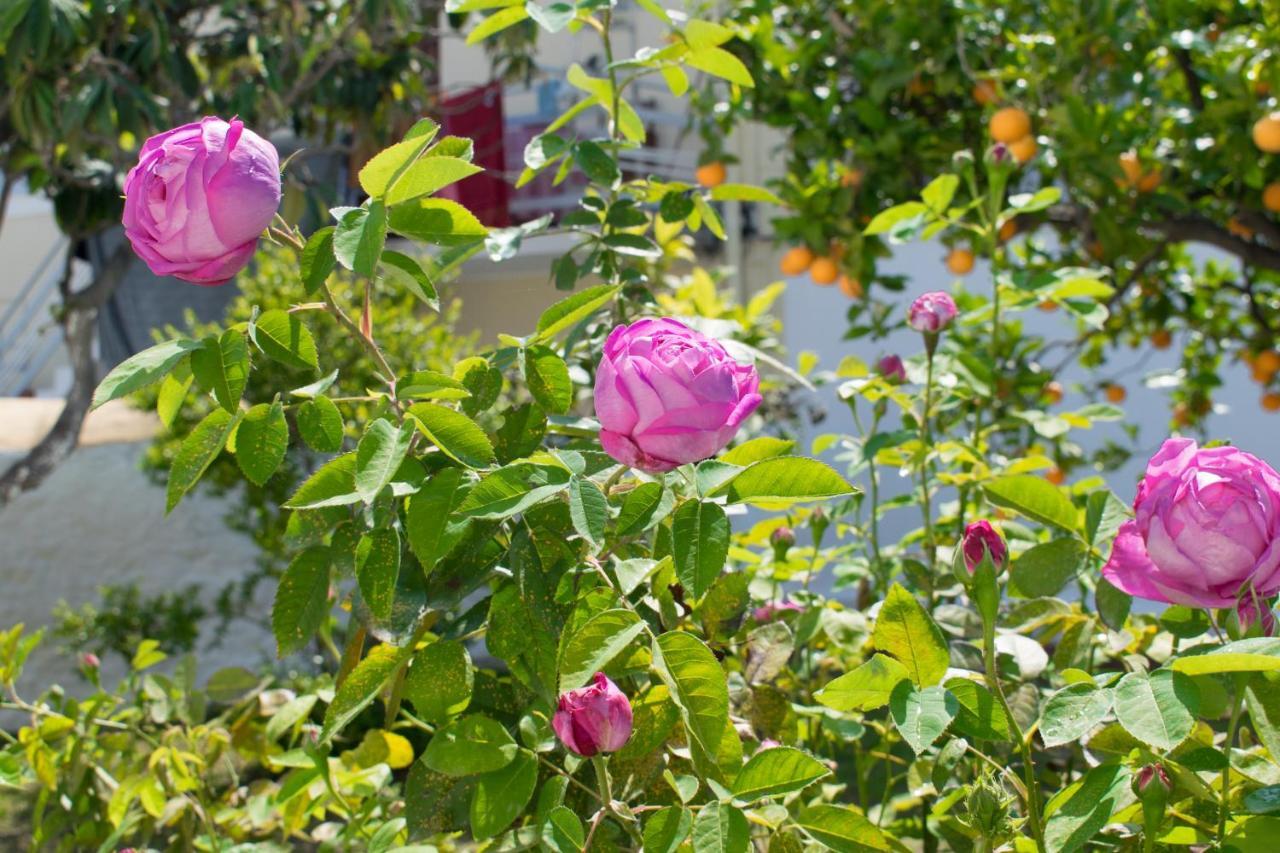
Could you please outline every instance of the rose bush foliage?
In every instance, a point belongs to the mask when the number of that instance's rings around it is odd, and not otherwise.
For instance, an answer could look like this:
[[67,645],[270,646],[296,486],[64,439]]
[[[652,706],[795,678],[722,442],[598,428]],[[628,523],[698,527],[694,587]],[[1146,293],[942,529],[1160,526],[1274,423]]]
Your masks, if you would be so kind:
[[[624,173],[616,152],[645,138],[627,93],[635,77],[660,73],[676,91],[697,71],[742,89],[754,81],[727,45],[732,29],[640,4],[669,30],[665,47],[626,58],[612,55],[612,6],[589,3],[556,14],[541,6],[458,4],[483,11],[476,40],[523,22],[598,32],[610,61],[599,78],[578,67],[569,78],[608,120],[605,138],[575,139],[560,120],[526,150],[527,172],[581,170],[590,183],[579,208],[559,221],[579,242],[552,270],[565,295],[522,336],[502,335],[491,349],[452,364],[389,357],[379,342],[379,304],[406,291],[434,311],[439,281],[476,252],[507,258],[548,223],[491,231],[436,191],[473,172],[470,144],[421,121],[358,173],[368,199],[307,237],[278,217],[266,237],[294,248],[308,302],[262,312],[200,339],[176,335],[117,367],[98,388],[99,402],[162,381],[165,410],[203,409],[170,465],[166,500],[171,511],[216,461],[231,458],[251,483],[267,483],[304,449],[312,470],[287,498],[289,558],[270,614],[281,658],[312,652],[305,676],[225,670],[197,688],[189,662],[165,676],[153,643],[140,646],[126,684],[79,700],[57,690],[27,701],[14,685],[36,638],[15,627],[0,639],[0,677],[27,723],[2,755],[5,781],[31,786],[38,843],[70,849],[118,845],[200,850],[242,844],[382,850],[465,847],[566,850],[1152,850],[1159,844],[1257,850],[1275,835],[1280,773],[1280,640],[1271,635],[1274,472],[1242,451],[1172,442],[1139,490],[1134,514],[1094,476],[1067,484],[1044,443],[1121,415],[1109,405],[1058,415],[1012,405],[1002,354],[1025,352],[1017,316],[1052,291],[1087,317],[1110,293],[1087,268],[929,296],[916,311],[897,305],[880,322],[916,329],[921,347],[869,365],[856,354],[824,371],[807,358],[790,367],[747,339],[758,305],[725,307],[705,271],[670,286],[692,230],[723,231],[713,201],[773,199],[767,190],[729,183],[707,188]],[[906,208],[887,208],[865,230],[962,232],[993,255],[1003,223],[1054,198],[1007,193],[1011,156],[960,156]],[[798,453],[785,421],[763,416],[777,386],[833,384],[860,426],[857,435],[817,435],[811,449],[844,469]],[[372,373],[361,392],[332,393],[348,364],[315,346],[320,324],[361,348]],[[1143,577],[1176,603],[1159,613],[1134,608],[1137,538],[1150,565]],[[248,378],[272,361],[304,372],[297,385],[251,386]],[[882,521],[920,514],[899,541],[882,541]],[[367,285],[337,295],[330,278],[339,267]],[[884,496],[890,473],[911,484],[905,495]]]

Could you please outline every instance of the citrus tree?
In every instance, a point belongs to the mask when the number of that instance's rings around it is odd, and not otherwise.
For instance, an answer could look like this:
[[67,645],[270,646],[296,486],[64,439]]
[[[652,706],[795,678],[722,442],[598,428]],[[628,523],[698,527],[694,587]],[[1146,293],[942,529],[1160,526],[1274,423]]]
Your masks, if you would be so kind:
[[[778,191],[793,209],[774,220],[778,238],[796,247],[783,269],[825,285],[843,274],[869,297],[850,306],[850,334],[873,330],[881,306],[894,304],[901,282],[880,273],[893,235],[864,235],[864,225],[882,209],[913,198],[929,179],[947,168],[953,153],[1003,143],[1018,164],[1015,192],[1057,186],[1063,193],[1053,205],[1018,215],[1005,223],[1003,251],[1031,272],[1074,266],[1098,266],[1108,271],[1105,311],[1080,330],[1075,352],[1085,365],[1099,366],[1113,347],[1178,348],[1182,358],[1172,392],[1175,424],[1195,424],[1210,411],[1221,374],[1247,371],[1258,384],[1261,409],[1280,411],[1274,380],[1280,367],[1275,348],[1280,238],[1275,216],[1280,210],[1280,121],[1274,114],[1280,80],[1276,57],[1280,21],[1271,3],[1216,0],[1112,3],[748,3],[734,3],[726,15],[738,38],[726,46],[749,67],[757,85],[729,98],[710,98],[705,122],[728,126],[745,115],[785,131],[788,175]],[[963,278],[990,248],[955,230],[944,234],[937,272]],[[1114,398],[1124,392],[1099,376],[1088,391]],[[1072,305],[1048,300],[1045,310]]]

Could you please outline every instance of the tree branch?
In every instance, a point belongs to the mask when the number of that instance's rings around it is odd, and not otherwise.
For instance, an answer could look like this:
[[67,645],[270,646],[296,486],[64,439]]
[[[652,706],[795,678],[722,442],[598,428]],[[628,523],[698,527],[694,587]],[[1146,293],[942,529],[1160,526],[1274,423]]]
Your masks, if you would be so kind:
[[1142,223],[1139,228],[1159,235],[1172,242],[1199,242],[1214,246],[1237,256],[1245,263],[1272,270],[1280,270],[1280,251],[1255,241],[1238,236],[1209,219],[1199,216],[1183,216],[1160,221]]
[[1173,53],[1184,78],[1192,105],[1198,111],[1203,111],[1205,107],[1205,102],[1200,79],[1194,67],[1192,54],[1187,48],[1176,48]]
[[[98,311],[120,283],[132,260],[132,253],[127,241],[121,241],[92,284],[83,290],[68,294],[60,319],[74,378],[63,409],[53,427],[25,457],[12,464],[0,479],[0,508],[4,507],[20,493],[37,488],[77,447],[82,426],[89,410],[97,380],[97,366],[92,351]],[[68,291],[74,267],[74,251],[69,248],[60,288],[64,293]]]

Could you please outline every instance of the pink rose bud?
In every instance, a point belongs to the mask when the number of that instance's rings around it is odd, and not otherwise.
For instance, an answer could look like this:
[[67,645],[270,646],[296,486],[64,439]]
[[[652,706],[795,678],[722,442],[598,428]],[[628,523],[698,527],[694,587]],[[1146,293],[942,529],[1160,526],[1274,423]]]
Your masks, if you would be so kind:
[[787,612],[803,613],[805,609],[804,605],[789,600],[781,603],[770,602],[753,610],[753,618],[756,622],[761,624],[770,622]]
[[273,219],[282,196],[278,156],[276,148],[235,119],[229,123],[213,116],[152,136],[143,144],[138,164],[126,175],[123,226],[133,248],[155,275],[165,275],[202,285],[224,284],[251,260],[259,237]]
[[91,652],[87,652],[81,655],[81,665],[87,669],[96,669],[100,667],[100,658],[95,654]]
[[1273,609],[1273,602],[1262,600],[1255,601],[1252,595],[1246,594],[1237,605],[1234,616],[1239,636],[1243,637],[1248,635],[1272,637],[1277,635],[1277,622]]
[[1142,767],[1133,778],[1132,786],[1134,793],[1140,797],[1152,790],[1152,785],[1156,786],[1156,790],[1161,790],[1166,794],[1173,790],[1174,785],[1163,765],[1159,763],[1152,763]]
[[901,358],[896,355],[891,354],[883,357],[877,362],[876,368],[880,376],[892,383],[902,383],[907,381],[905,366]]
[[782,526],[775,529],[770,536],[770,540],[775,550],[780,549],[784,551],[795,545],[796,539],[794,531],[790,527]]
[[590,757],[602,752],[615,752],[626,744],[632,732],[632,709],[628,699],[604,673],[597,672],[592,684],[560,694],[557,710],[552,719],[552,726],[556,734],[568,749],[583,757]]
[[1000,534],[984,519],[966,525],[962,541],[963,556],[967,570],[972,573],[981,562],[985,554],[989,554],[997,573],[1006,566],[1008,557],[1007,546]]
[[997,142],[987,149],[986,154],[986,159],[989,164],[1002,164],[1009,163],[1012,157],[1010,149],[1005,143]]
[[615,328],[606,342],[596,377],[594,403],[600,426],[600,443],[610,456],[625,465],[656,474],[714,456],[732,440],[742,423],[760,405],[759,378],[754,366],[736,362],[720,343],[670,318],[647,319]]
[[949,294],[939,291],[924,293],[911,303],[908,313],[908,324],[914,330],[928,334],[935,334],[944,330],[951,324],[957,314],[956,304]]
[[1261,599],[1272,599],[1280,589],[1280,476],[1272,467],[1248,453],[1229,446],[1201,449],[1192,438],[1168,438],[1149,462],[1134,503],[1135,518],[1123,523],[1113,543],[1111,555],[1101,574],[1112,584],[1135,597],[1202,608],[1234,608],[1245,590]]

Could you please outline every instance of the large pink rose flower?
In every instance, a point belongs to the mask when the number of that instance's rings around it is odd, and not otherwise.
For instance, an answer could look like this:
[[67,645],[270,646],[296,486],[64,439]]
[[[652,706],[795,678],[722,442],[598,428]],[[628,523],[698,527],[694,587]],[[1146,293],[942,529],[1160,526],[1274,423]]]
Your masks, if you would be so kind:
[[734,361],[720,343],[670,318],[646,319],[615,328],[607,340],[596,377],[594,406],[601,425],[600,440],[605,451],[619,462],[654,474],[713,456],[728,444],[744,421],[761,402],[758,374],[753,366]]
[[250,261],[259,237],[275,215],[282,194],[277,149],[234,118],[230,123],[215,117],[207,117],[149,138],[142,148],[138,164],[126,175],[123,226],[133,249],[156,275],[166,275],[202,285],[224,284]]
[[1149,463],[1134,504],[1136,518],[1121,525],[1103,574],[1114,586],[1143,599],[1207,608],[1234,607],[1238,597],[1251,589],[1265,599],[1280,591],[1280,474],[1253,455],[1228,446],[1202,449],[1190,438],[1167,439]]
[[631,736],[633,724],[633,712],[626,695],[603,673],[597,672],[589,685],[561,694],[552,721],[553,730],[565,746],[580,756],[591,757],[600,752],[615,752],[625,746]]

